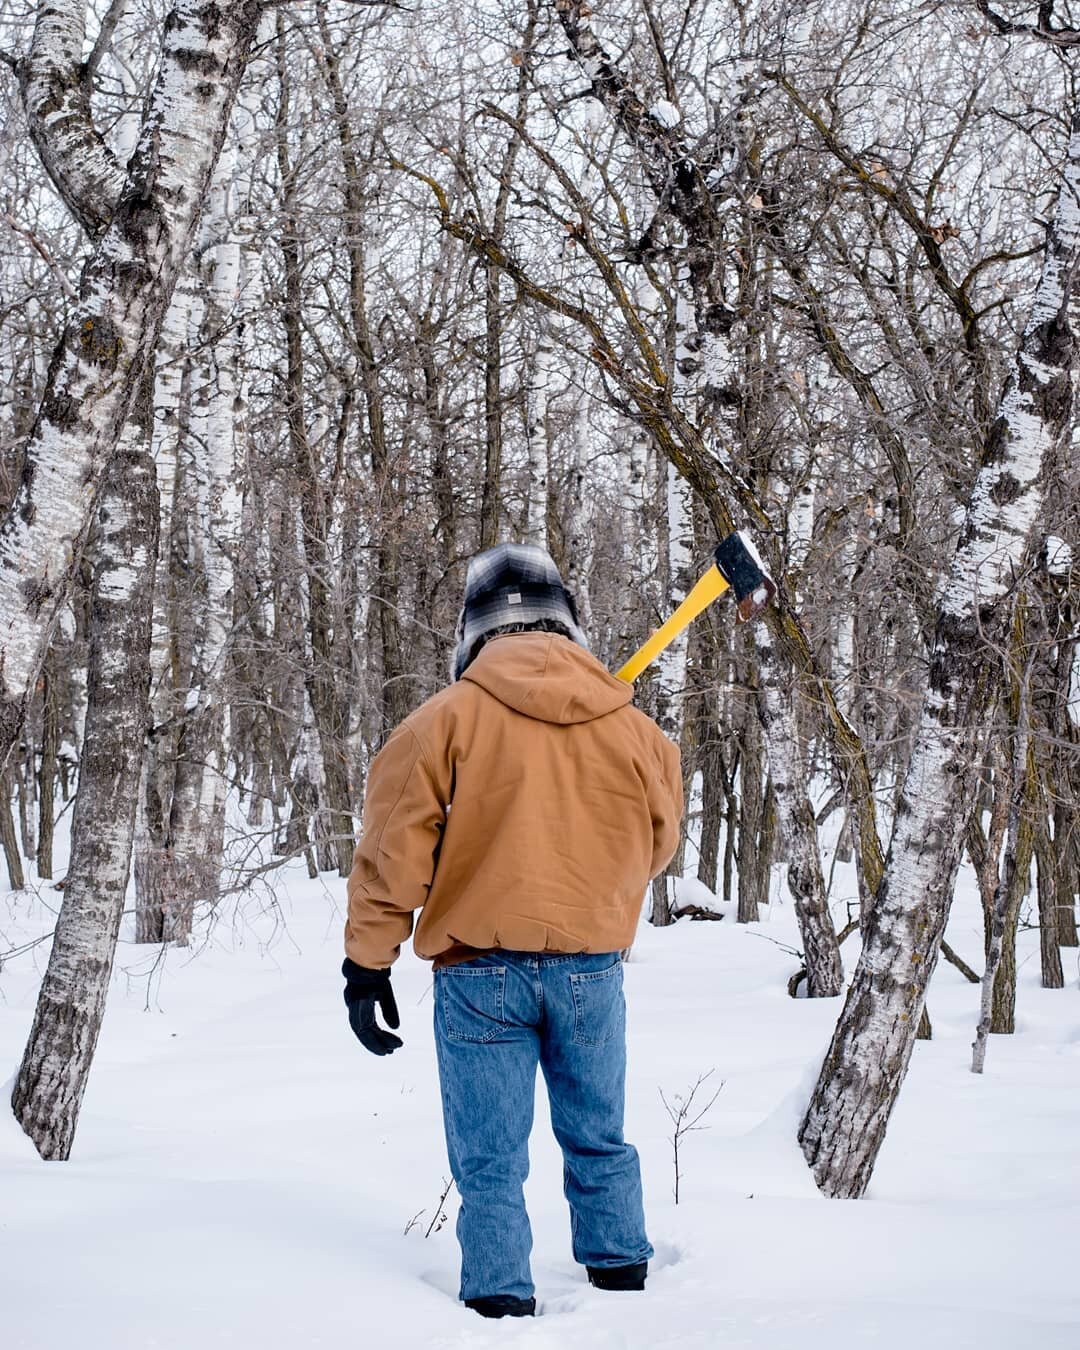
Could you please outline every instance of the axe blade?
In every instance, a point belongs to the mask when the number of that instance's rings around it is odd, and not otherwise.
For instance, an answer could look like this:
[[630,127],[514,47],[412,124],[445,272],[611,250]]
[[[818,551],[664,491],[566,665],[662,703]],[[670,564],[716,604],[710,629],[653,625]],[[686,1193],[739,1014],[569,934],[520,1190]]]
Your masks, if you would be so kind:
[[776,584],[767,572],[761,559],[749,538],[737,530],[725,538],[715,549],[714,557],[717,568],[733,591],[736,599],[737,622],[746,622],[756,618],[767,606],[776,594]]

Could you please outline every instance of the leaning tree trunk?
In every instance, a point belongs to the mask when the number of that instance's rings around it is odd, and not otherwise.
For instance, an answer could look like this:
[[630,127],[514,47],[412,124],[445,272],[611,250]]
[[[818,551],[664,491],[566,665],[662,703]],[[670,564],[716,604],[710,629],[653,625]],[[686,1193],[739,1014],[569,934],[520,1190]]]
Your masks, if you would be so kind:
[[36,423],[27,443],[21,484],[0,527],[0,611],[6,616],[0,646],[0,764],[16,741],[59,610],[70,592],[74,568],[82,552],[108,464],[116,449],[146,358],[156,339],[182,262],[188,252],[262,6],[255,0],[225,6],[205,0],[180,0],[166,19],[157,79],[121,195],[97,247],[83,268],[79,291],[81,298],[57,346]]
[[137,771],[146,725],[149,685],[149,652],[159,504],[153,462],[130,422],[102,492],[97,560],[91,606],[87,720],[73,820],[71,862],[51,954],[12,1099],[14,1113],[44,1159],[65,1160],[69,1156],[103,1016],[127,885],[139,784]]
[[1074,112],[1066,167],[1031,314],[981,460],[957,551],[939,602],[927,684],[912,754],[899,798],[884,877],[866,926],[862,955],[798,1137],[820,1188],[831,1196],[854,1198],[866,1190],[907,1067],[947,918],[973,791],[974,747],[995,703],[1000,681],[992,643],[1007,636],[1008,596],[1042,509],[1048,472],[1070,420],[1073,347],[1067,301],[1080,259],[1080,113]]

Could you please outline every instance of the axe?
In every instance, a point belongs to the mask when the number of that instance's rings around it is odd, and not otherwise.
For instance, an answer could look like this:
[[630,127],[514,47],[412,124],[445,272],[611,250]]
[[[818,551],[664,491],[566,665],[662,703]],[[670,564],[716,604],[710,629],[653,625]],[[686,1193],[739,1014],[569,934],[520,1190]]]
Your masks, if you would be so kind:
[[753,544],[741,532],[734,532],[722,541],[714,550],[714,563],[700,579],[671,616],[616,673],[616,677],[631,684],[687,625],[726,590],[733,590],[736,598],[737,622],[746,622],[758,616],[776,594],[776,585],[767,573]]

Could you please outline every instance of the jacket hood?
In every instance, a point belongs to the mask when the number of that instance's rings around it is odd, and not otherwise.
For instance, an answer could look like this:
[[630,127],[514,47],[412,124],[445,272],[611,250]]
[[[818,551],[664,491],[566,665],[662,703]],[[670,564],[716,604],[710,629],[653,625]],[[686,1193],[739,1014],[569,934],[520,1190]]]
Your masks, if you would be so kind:
[[632,701],[632,687],[609,673],[594,656],[567,638],[543,632],[505,634],[489,641],[466,669],[461,679],[475,683],[512,710],[541,721],[566,725],[588,722],[608,714]]

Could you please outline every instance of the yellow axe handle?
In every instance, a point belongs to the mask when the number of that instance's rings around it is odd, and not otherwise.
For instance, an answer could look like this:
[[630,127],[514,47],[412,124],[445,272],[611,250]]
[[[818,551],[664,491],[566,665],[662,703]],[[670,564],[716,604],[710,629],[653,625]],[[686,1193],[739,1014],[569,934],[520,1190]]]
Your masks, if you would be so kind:
[[729,587],[715,563],[699,580],[684,600],[667,620],[616,673],[616,677],[631,684],[659,654],[665,649],[684,628]]

